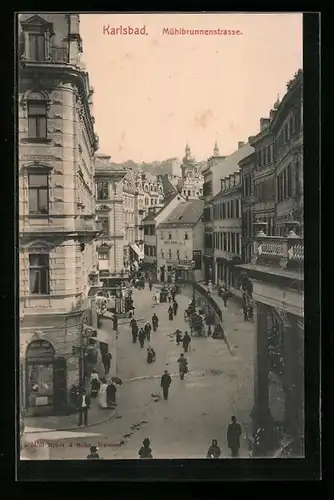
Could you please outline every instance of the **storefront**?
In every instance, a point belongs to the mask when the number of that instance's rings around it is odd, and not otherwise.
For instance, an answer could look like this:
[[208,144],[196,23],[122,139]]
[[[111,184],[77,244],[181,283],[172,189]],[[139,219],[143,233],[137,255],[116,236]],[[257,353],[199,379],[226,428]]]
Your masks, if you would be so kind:
[[31,342],[26,349],[25,362],[26,403],[28,413],[36,415],[41,414],[51,414],[61,410],[67,403],[67,379],[66,360],[62,357],[55,357],[55,352],[54,348],[50,342],[46,340],[40,339]]

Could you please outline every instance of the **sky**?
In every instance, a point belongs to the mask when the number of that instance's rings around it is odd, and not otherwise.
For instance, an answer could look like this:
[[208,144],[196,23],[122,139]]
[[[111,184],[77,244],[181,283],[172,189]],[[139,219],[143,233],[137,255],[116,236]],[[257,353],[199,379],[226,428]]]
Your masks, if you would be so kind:
[[[280,14],[119,14],[80,14],[80,27],[83,44],[82,61],[86,63],[90,83],[94,88],[94,105],[95,129],[100,141],[100,152],[110,155],[113,161],[120,162],[131,160],[138,162],[160,161],[173,157],[183,158],[186,142],[191,148],[192,155],[200,162],[210,157],[216,140],[221,154],[225,156],[236,150],[239,141],[247,142],[248,137],[259,132],[260,117],[267,117],[279,93],[281,99],[286,91],[286,83],[302,65],[302,15],[294,13]],[[163,28],[206,30],[239,30],[242,34],[229,36],[181,35],[163,35]],[[112,35],[112,28],[123,27],[142,28],[146,26],[145,35]]]

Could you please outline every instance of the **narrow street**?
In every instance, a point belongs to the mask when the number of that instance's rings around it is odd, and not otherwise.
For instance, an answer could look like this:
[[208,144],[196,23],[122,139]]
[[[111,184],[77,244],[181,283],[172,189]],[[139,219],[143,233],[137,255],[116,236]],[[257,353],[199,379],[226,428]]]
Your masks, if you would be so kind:
[[[204,458],[212,439],[217,439],[222,451],[222,458],[228,458],[230,453],[226,443],[226,432],[231,415],[235,415],[242,425],[249,423],[253,399],[253,337],[254,323],[243,323],[239,304],[231,301],[223,312],[225,328],[232,354],[223,341],[209,338],[192,338],[191,353],[186,354],[190,372],[183,381],[179,380],[177,359],[183,350],[167,335],[177,328],[184,332],[187,328],[182,315],[189,302],[189,295],[178,295],[179,311],[174,321],[169,321],[166,303],[152,308],[152,294],[147,288],[143,291],[135,291],[136,318],[140,326],[150,319],[155,311],[159,318],[159,328],[157,332],[152,332],[151,343],[157,354],[156,362],[150,365],[146,361],[146,345],[142,350],[138,343],[133,344],[129,324],[121,321],[118,341],[117,364],[118,375],[124,382],[118,391],[117,417],[105,423],[71,432],[61,431],[57,437],[53,431],[50,443],[50,459],[86,459],[90,445],[97,445],[102,459],[135,459],[144,437],[150,438],[154,458]],[[172,382],[168,401],[161,399],[160,378],[165,368],[172,374]],[[248,444],[244,433],[241,444],[240,456],[248,457]],[[42,439],[48,442],[48,437],[45,433]],[[104,323],[104,328],[111,328]]]

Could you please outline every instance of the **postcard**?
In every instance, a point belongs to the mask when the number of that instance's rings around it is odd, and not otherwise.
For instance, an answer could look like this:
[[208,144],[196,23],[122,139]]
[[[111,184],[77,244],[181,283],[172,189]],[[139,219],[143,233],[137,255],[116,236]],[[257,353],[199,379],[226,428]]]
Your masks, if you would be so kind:
[[184,459],[238,460],[254,458],[305,458],[304,351],[303,34],[302,13],[35,13],[18,13],[18,120],[20,275],[19,389],[20,395],[20,460],[105,460]]

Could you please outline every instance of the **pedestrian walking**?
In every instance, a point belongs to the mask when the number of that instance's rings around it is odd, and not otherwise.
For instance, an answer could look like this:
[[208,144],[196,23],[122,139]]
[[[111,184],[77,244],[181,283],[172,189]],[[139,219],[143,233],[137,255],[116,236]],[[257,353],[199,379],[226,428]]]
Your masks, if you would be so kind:
[[133,317],[130,323],[132,332],[133,343],[135,343],[137,342],[138,332],[138,327],[137,322]]
[[149,289],[151,292],[152,290],[152,281],[150,277],[148,281]]
[[171,295],[173,303],[175,301],[176,291],[174,286],[171,291]]
[[243,307],[243,309],[244,321],[248,321],[248,306],[246,302]]
[[82,426],[82,420],[84,420],[84,425],[87,426],[88,424],[88,411],[90,407],[91,402],[90,398],[86,393],[86,389],[82,388],[78,398],[78,405],[79,419],[78,426]]
[[110,381],[107,388],[106,392],[107,402],[108,407],[110,406],[114,406],[116,402],[116,396],[117,390],[116,385],[112,382],[114,381]]
[[173,320],[174,315],[172,306],[169,306],[168,312],[168,316],[170,321],[174,321]]
[[186,373],[188,373],[188,362],[186,358],[183,353],[182,353],[177,361],[179,364],[179,369],[180,379],[183,380]]
[[100,459],[100,457],[98,453],[97,454],[98,448],[95,446],[91,446],[90,449],[90,453],[87,457],[87,459]]
[[102,360],[104,367],[106,376],[109,373],[111,365],[111,361],[112,357],[111,353],[107,352],[102,354]]
[[173,304],[173,311],[175,317],[177,315],[178,305],[178,304],[174,299]]
[[144,343],[146,336],[145,332],[142,327],[139,331],[139,335],[138,336],[141,349],[142,348],[144,347]]
[[91,397],[94,398],[96,397],[100,388],[100,385],[99,376],[95,368],[94,368],[91,374],[90,379],[90,389]]
[[185,354],[186,353],[188,352],[191,341],[191,338],[187,331],[186,330],[182,340],[182,344],[184,349]]
[[254,311],[253,306],[251,302],[249,302],[248,309],[248,319],[252,321],[254,320]]
[[223,301],[225,309],[227,307],[228,293],[229,292],[225,289],[222,289],[221,292],[221,297]]
[[156,332],[158,328],[159,320],[156,314],[154,313],[152,317],[152,323],[153,331]]
[[213,442],[212,443],[208,450],[207,454],[207,458],[209,459],[218,458],[221,456],[221,450],[216,439],[215,439],[211,441]]
[[163,391],[163,396],[165,400],[168,400],[169,388],[171,384],[171,377],[168,372],[169,371],[165,370],[164,373],[161,378],[161,387]]
[[168,294],[168,302],[171,303],[172,303],[172,297],[170,291]]
[[178,346],[182,341],[182,334],[180,330],[178,328],[176,331],[176,342]]
[[152,453],[152,451],[150,447],[150,440],[147,438],[145,438],[143,442],[143,446],[140,449],[138,453],[140,459],[151,459],[153,458]]
[[148,321],[145,325],[144,329],[145,335],[147,340],[150,341],[151,335],[151,326],[149,322]]
[[147,350],[147,363],[150,364],[154,362],[155,362],[156,358],[156,354],[152,347],[148,347]]
[[231,424],[229,424],[227,432],[227,442],[228,446],[231,451],[232,458],[233,457],[237,457],[239,453],[240,445],[240,437],[242,433],[241,427],[239,423],[237,423],[236,418],[237,417],[233,416],[231,418]]

